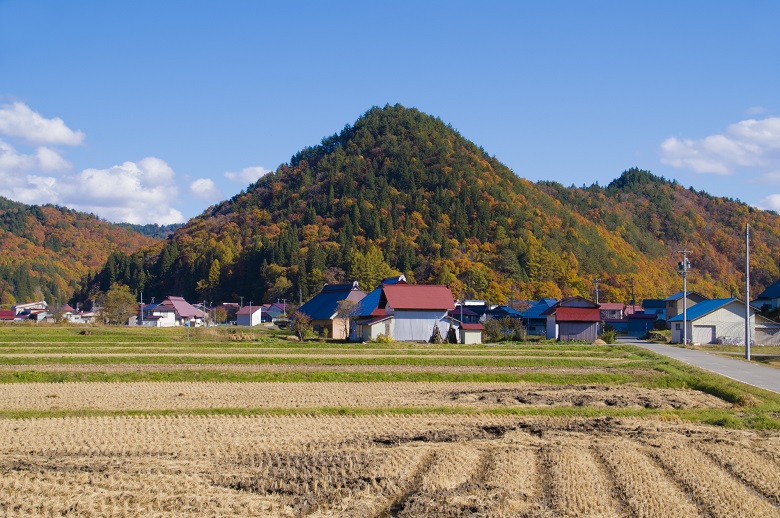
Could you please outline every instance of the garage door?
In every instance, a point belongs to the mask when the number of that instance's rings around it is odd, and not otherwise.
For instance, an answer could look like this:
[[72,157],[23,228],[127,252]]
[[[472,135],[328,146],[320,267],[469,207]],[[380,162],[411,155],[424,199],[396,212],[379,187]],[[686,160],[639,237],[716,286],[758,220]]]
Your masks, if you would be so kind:
[[715,343],[715,326],[693,326],[692,339],[693,344],[708,344]]

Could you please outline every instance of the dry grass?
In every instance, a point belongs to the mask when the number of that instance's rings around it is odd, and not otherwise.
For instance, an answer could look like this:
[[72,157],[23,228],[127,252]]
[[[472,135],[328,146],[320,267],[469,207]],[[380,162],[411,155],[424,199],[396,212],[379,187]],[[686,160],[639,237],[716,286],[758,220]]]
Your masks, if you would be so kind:
[[441,382],[433,383],[399,382],[364,383],[338,382],[242,383],[214,382],[166,382],[78,383],[44,383],[7,384],[0,393],[0,411],[13,410],[55,411],[60,410],[161,410],[232,408],[302,408],[340,407],[361,408],[392,407],[432,407],[451,406],[475,408],[514,407],[546,407],[577,406],[623,408],[728,408],[728,404],[718,398],[698,391],[678,389],[653,389],[625,386],[565,386],[522,383],[479,383]]
[[[487,417],[461,416],[272,417],[136,417],[0,420],[0,515],[165,516],[198,515],[277,516],[468,516],[570,516],[663,515],[776,516],[777,472],[770,454],[778,443],[777,434],[722,430],[701,426],[645,420]],[[734,457],[745,457],[745,466],[734,464]],[[716,440],[726,441],[722,451]]]

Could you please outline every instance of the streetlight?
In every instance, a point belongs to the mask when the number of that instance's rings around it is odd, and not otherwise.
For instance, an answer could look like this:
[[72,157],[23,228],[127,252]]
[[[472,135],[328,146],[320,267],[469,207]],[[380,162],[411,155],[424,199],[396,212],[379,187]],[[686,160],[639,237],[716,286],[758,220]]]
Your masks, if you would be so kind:
[[690,268],[690,263],[687,258],[687,254],[691,252],[687,250],[682,250],[677,252],[683,255],[683,260],[678,263],[678,272],[682,275],[683,283],[683,344],[687,346],[687,272]]

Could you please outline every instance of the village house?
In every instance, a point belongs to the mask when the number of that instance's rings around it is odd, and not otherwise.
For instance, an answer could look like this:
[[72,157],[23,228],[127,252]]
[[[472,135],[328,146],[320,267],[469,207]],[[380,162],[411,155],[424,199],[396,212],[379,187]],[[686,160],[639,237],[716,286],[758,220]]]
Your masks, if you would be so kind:
[[415,341],[424,342],[429,340],[433,333],[434,327],[438,327],[442,338],[446,339],[450,324],[448,314],[455,306],[451,291],[447,286],[431,285],[411,285],[406,283],[405,278],[401,277],[384,281],[378,288],[370,293],[358,307],[359,318],[355,324],[355,336],[357,340],[367,341],[375,339],[381,334],[400,341]]
[[547,331],[547,317],[543,314],[553,306],[558,303],[558,299],[552,298],[543,298],[538,301],[531,303],[530,307],[521,313],[526,332],[530,335],[545,336]]
[[658,320],[666,321],[666,309],[667,305],[666,300],[662,299],[645,299],[642,303],[642,307],[645,314],[654,314]]
[[150,304],[141,306],[142,318],[136,318],[136,324],[148,327],[156,327],[189,326],[195,327],[203,325],[205,318],[205,313],[188,303],[183,297],[174,296],[170,296],[158,304]]
[[[239,309],[236,314],[236,323],[240,326],[247,326],[251,327],[259,325],[263,322],[263,305],[255,306],[250,304]],[[269,321],[267,317],[265,321]]]
[[[686,327],[688,340],[693,344],[710,344],[723,343],[737,345],[745,345],[745,302],[735,298],[723,298],[703,301],[687,309],[686,314],[687,318]],[[752,341],[756,344],[765,345],[780,345],[780,324],[766,318],[758,314],[754,307],[750,307],[750,321]],[[683,343],[683,314],[673,317],[667,321],[671,324],[672,334],[671,339],[672,343]]]
[[[666,312],[667,328],[670,328],[669,321],[674,317],[683,313],[683,292],[678,292],[665,299],[666,307]],[[708,298],[694,291],[687,291],[687,302],[686,307],[689,308],[703,301],[708,300]]]
[[147,304],[142,307],[142,312],[143,318],[137,321],[137,323],[145,327],[173,327],[177,325],[176,315],[175,311],[172,307],[159,303],[154,304]]
[[557,339],[562,341],[579,340],[591,342],[597,339],[599,335],[599,326],[601,319],[599,305],[582,297],[576,296],[563,299],[543,313],[547,319],[547,330],[546,335],[547,339]]
[[763,311],[770,311],[780,307],[780,280],[769,286],[762,292],[759,295],[751,304],[751,306],[758,308]]
[[350,284],[326,285],[322,291],[299,308],[299,312],[307,315],[311,318],[314,329],[318,334],[325,334],[329,337],[336,339],[347,339],[349,335],[349,316],[345,317],[338,316],[339,302],[346,300],[352,301],[357,305],[367,294],[359,288],[358,282]]

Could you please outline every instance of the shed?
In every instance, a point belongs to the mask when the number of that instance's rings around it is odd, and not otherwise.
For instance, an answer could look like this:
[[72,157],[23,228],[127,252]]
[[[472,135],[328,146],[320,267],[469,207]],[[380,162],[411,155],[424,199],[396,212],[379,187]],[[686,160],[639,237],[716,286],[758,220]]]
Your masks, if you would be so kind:
[[477,323],[459,323],[460,331],[460,335],[459,339],[461,344],[482,344],[482,333],[484,330],[484,325]]
[[599,334],[599,326],[601,319],[599,305],[582,297],[576,296],[563,299],[543,313],[547,319],[547,338],[565,341],[572,340],[595,341]]

